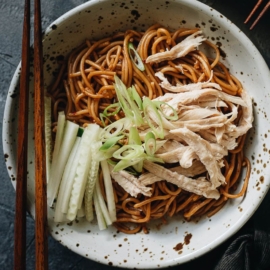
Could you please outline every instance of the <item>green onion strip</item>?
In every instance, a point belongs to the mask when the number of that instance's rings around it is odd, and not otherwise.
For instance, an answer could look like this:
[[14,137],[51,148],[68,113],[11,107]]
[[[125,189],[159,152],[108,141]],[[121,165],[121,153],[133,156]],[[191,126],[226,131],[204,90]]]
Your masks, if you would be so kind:
[[131,60],[134,64],[140,71],[144,71],[145,69],[145,67],[141,58],[138,53],[134,47],[135,46],[131,43],[128,44],[128,49],[129,55],[131,59]]
[[[148,97],[141,98],[136,90],[134,86],[127,88],[119,78],[115,76],[115,86],[118,102],[107,107],[102,114],[105,118],[112,116],[121,110],[125,113],[125,117],[110,124],[103,129],[101,139],[103,144],[100,148],[100,159],[104,160],[107,156],[107,161],[114,166],[114,171],[119,171],[125,169],[134,170],[141,173],[143,165],[143,160],[147,159],[156,162],[163,163],[163,160],[154,156],[158,148],[157,143],[157,139],[164,139],[163,121],[165,117],[169,121],[174,121],[178,119],[177,113],[173,107],[166,103],[149,99]],[[138,129],[140,126],[149,126],[151,130],[145,137],[144,144],[141,140]],[[163,114],[163,109],[167,107],[169,108],[169,115]],[[136,55],[132,44],[128,47]]]

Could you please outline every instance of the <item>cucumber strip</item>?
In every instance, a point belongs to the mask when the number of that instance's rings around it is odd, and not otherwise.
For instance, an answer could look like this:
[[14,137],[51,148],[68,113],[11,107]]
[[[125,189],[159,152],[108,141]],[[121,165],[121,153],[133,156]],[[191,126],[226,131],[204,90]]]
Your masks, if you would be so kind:
[[52,152],[52,139],[51,120],[52,122],[51,115],[51,98],[46,96],[44,98],[44,104],[45,112],[44,116],[45,126],[45,138],[46,156],[46,170],[47,182],[48,184],[50,174],[51,172]]
[[105,230],[107,227],[105,220],[102,213],[101,208],[99,204],[98,196],[97,196],[96,192],[94,192],[93,197],[94,201],[94,205],[97,219],[99,228],[101,230]]
[[52,172],[55,171],[55,167],[57,167],[58,155],[62,140],[63,137],[66,120],[65,115],[63,111],[62,111],[58,113],[57,127],[56,134],[55,142],[52,157],[52,161],[51,166],[50,173],[47,178],[47,182],[49,182],[52,177]]
[[[55,209],[54,222],[59,223],[61,223],[65,221],[66,219],[66,215],[60,211],[58,209],[60,209],[60,207],[58,207],[58,208],[56,211]],[[58,200],[57,201],[58,203]]]
[[[91,163],[90,168],[88,174],[89,177],[86,179],[88,180],[90,176],[90,182],[93,179],[94,184],[98,178],[99,168],[99,160],[96,159],[97,154],[98,150],[102,144],[100,141],[97,141],[92,143],[90,148],[91,156]],[[85,192],[83,192],[80,194],[79,203],[79,208],[81,208],[82,202],[84,198],[85,194]],[[84,190],[86,190],[86,188],[87,182],[86,182]],[[94,189],[94,185],[93,186],[93,191]]]
[[81,218],[85,217],[85,209],[82,203],[82,206],[79,210],[78,208],[77,214],[77,218]]
[[106,160],[102,160],[104,161],[101,161],[101,166],[103,174],[104,183],[106,196],[107,200],[107,205],[111,221],[113,222],[116,221],[116,208],[114,196],[113,187],[108,164]]
[[64,169],[71,151],[76,139],[79,126],[76,124],[72,122],[68,121],[66,121],[66,126],[64,132],[63,139],[59,151],[55,165],[52,169],[51,176],[51,178],[48,184],[47,188],[48,198],[48,202],[49,206],[52,206],[55,198],[57,195],[61,179],[63,175]]
[[84,199],[85,205],[85,214],[86,218],[89,222],[93,220],[94,217],[93,208],[92,202],[95,185],[98,180],[99,165],[99,161],[95,159],[96,153],[97,152],[100,145],[99,143],[95,143],[91,148],[92,160],[91,165],[91,169],[89,170],[87,182],[86,186]]
[[[75,158],[80,144],[81,138],[77,137],[69,157],[65,167],[58,194],[55,209],[55,214],[54,218],[55,222],[63,222],[64,214],[67,213],[69,199],[72,187],[74,176],[75,178],[75,170],[73,169],[76,162]],[[63,212],[63,208],[67,210]]]
[[97,196],[100,208],[102,212],[105,222],[107,226],[112,224],[112,221],[111,221],[109,213],[104,200],[101,190],[99,181],[96,181],[95,189],[94,192]]
[[[74,180],[76,173],[76,169],[78,165],[79,159],[79,150],[81,142],[81,138],[77,136],[73,149],[75,153],[74,157],[73,162],[70,161],[72,165],[71,164],[68,170],[68,165],[66,165],[66,167],[62,180],[63,184],[63,188],[62,188],[64,192],[59,193],[59,197],[63,195],[62,199],[61,200],[61,212],[65,214],[68,212],[69,204],[70,197]],[[62,187],[62,182],[61,185]]]
[[73,184],[69,204],[69,208],[67,214],[67,218],[72,221],[76,218],[77,211],[80,207],[81,201],[82,196],[84,195],[88,172],[89,172],[91,164],[91,144],[96,140],[99,135],[100,131],[100,127],[96,124],[89,124],[85,129],[83,134],[81,143],[78,151],[80,152],[79,158],[78,165],[76,169],[76,173]]
[[65,115],[63,111],[62,111],[58,113],[57,128],[55,143],[53,155],[53,161],[57,158],[60,148],[62,139],[63,137],[65,125],[66,122],[64,121],[66,120]]

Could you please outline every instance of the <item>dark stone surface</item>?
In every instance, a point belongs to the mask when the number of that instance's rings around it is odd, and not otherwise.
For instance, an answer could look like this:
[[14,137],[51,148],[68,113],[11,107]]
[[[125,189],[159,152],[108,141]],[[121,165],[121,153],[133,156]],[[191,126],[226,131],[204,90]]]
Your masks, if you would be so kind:
[[[22,23],[23,17],[23,1],[15,0],[0,0],[0,107],[1,135],[2,131],[3,114],[7,92],[12,77],[16,67],[20,60]],[[256,2],[256,0],[229,0],[225,1],[219,0],[201,0],[205,3],[211,6],[223,14],[239,27],[252,41],[264,57],[266,62],[270,67],[270,18],[269,13],[261,19],[259,23],[253,31],[249,31],[249,26],[242,23]],[[15,191],[12,186],[6,169],[3,152],[1,143],[0,174],[0,269],[4,270],[13,268],[13,232]],[[49,237],[49,269],[93,269],[107,270],[115,268],[97,263],[84,258],[72,252],[58,243],[53,238]],[[203,256],[191,262],[185,264],[180,267],[173,267],[170,269],[194,269],[198,267],[201,269],[212,269],[225,251],[228,246],[242,230],[252,225],[255,218],[253,217],[237,234],[214,250]],[[42,1],[43,25],[44,28],[51,22],[62,14],[74,7],[86,1],[78,0],[48,0]],[[34,223],[31,217],[27,216],[27,269],[34,269],[35,260],[34,245]],[[270,215],[269,210],[265,211],[270,196],[269,192],[263,203],[254,216],[265,214]]]

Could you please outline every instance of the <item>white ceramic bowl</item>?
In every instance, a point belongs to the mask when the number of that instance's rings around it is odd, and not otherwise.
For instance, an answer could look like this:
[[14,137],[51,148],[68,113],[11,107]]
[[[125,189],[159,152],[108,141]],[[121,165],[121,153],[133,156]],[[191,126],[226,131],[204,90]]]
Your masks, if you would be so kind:
[[[114,32],[131,28],[144,29],[157,22],[169,28],[188,27],[200,27],[208,38],[220,42],[222,50],[227,54],[223,61],[242,82],[246,89],[254,99],[254,128],[250,131],[245,152],[252,162],[252,174],[245,198],[232,200],[217,214],[210,219],[204,218],[197,223],[191,222],[184,222],[179,216],[169,220],[167,225],[157,229],[156,224],[150,225],[150,234],[139,233],[135,235],[128,235],[117,233],[114,227],[104,231],[99,231],[97,225],[81,221],[73,224],[56,226],[53,221],[53,211],[48,209],[48,220],[50,232],[54,238],[75,252],[93,260],[106,264],[127,268],[152,268],[165,267],[180,264],[196,258],[214,248],[236,232],[251,216],[257,208],[269,189],[270,173],[269,159],[270,143],[269,104],[269,70],[258,51],[250,41],[233,23],[211,8],[199,2],[190,0],[141,0],[127,1],[93,0],[75,8],[58,19],[49,26],[44,36],[45,80],[46,85],[51,84],[53,71],[57,68],[55,57],[65,55],[87,38],[96,39],[110,35]],[[18,67],[11,83],[6,103],[3,128],[3,145],[7,160],[7,167],[14,186],[16,175],[16,148],[17,90],[20,66]],[[28,189],[29,209],[34,217],[34,150],[32,136],[29,135],[29,174]],[[184,245],[181,254],[175,249],[178,243],[182,243],[187,235],[191,236],[189,245]],[[29,124],[29,131],[33,133],[33,120],[30,115]]]

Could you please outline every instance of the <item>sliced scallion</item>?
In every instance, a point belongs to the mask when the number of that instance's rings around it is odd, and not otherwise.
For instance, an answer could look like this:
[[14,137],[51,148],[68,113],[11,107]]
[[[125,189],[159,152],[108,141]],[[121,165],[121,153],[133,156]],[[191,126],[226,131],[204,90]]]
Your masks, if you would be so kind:
[[140,110],[143,110],[143,105],[142,100],[135,87],[134,86],[130,86],[132,87],[128,88],[129,93],[134,101],[135,101],[137,105]]
[[140,138],[139,133],[136,127],[131,127],[129,131],[129,135],[128,142],[129,145],[133,144],[137,145],[141,145],[142,143]]
[[127,168],[135,165],[136,164],[137,164],[143,160],[144,156],[143,154],[142,156],[136,157],[138,158],[128,159],[123,159],[118,162],[114,167],[113,171],[116,172],[123,170]]
[[136,103],[131,96],[129,91],[127,89],[123,82],[115,75],[114,77],[115,81],[114,85],[118,100],[123,111],[127,119],[128,118],[137,126],[144,124],[144,121],[142,116],[142,112],[139,108]]
[[133,43],[129,43],[128,45],[128,49],[129,55],[131,60],[134,64],[140,71],[144,71],[145,69],[145,67],[142,60],[140,56],[134,47]]
[[113,157],[120,160],[122,159],[127,160],[136,158],[141,156],[144,152],[144,150],[142,146],[140,145],[125,145],[113,153]]
[[153,133],[154,132],[148,132],[145,137],[145,150],[147,154],[147,155],[151,156],[155,156],[154,155],[156,151],[156,139]]
[[[113,104],[112,104],[106,107],[103,112],[104,116],[109,117],[107,116],[112,116],[118,113],[119,113],[119,112],[121,108],[119,103],[115,103]],[[111,109],[112,109],[115,108],[115,110],[111,112],[108,111]]]
[[[155,105],[159,110],[164,117],[169,120],[174,121],[178,120],[178,115],[175,109],[167,103],[162,101],[153,101],[153,102]],[[168,115],[164,114],[162,109],[161,106],[168,107],[171,109],[173,115]]]
[[[161,117],[158,110],[155,105],[148,97],[144,97],[143,102],[144,115],[147,122],[152,131],[155,135],[156,138],[164,139],[164,132]],[[156,126],[153,122],[153,120],[156,124]]]
[[101,133],[102,139],[101,137],[102,141],[106,141],[109,137],[110,138],[118,136],[124,132],[124,130],[125,130],[130,128],[132,123],[131,123],[130,119],[129,119],[125,117],[125,118],[120,119],[114,122],[107,126],[102,130],[102,135]]
[[112,137],[106,140],[102,146],[101,146],[99,150],[102,151],[106,151],[115,145],[116,145],[117,142],[125,136],[121,135],[120,136]]

